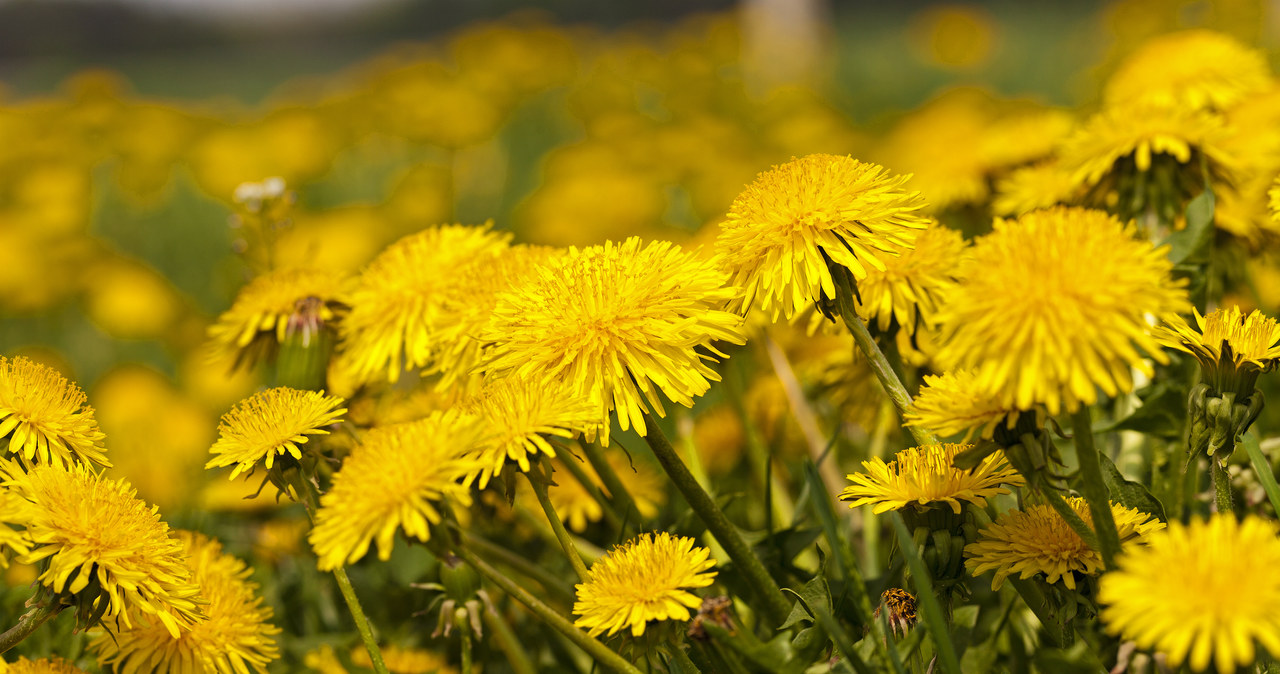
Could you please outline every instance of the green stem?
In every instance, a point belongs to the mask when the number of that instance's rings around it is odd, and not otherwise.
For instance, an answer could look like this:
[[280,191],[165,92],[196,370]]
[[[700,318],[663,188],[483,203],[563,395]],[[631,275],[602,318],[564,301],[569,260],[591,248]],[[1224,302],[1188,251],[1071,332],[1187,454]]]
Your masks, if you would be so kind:
[[339,566],[332,572],[339,585],[340,590],[355,623],[361,639],[369,653],[374,671],[380,674],[389,674],[371,627],[351,584],[344,566]]
[[485,624],[489,627],[498,646],[507,657],[509,665],[515,674],[536,674],[536,669],[531,658],[505,620],[499,615],[487,600],[484,615]]
[[602,482],[610,497],[615,503],[618,514],[622,516],[625,521],[637,524],[642,520],[639,510],[625,485],[614,470],[604,453],[603,448],[597,443],[580,440],[580,445],[583,449],[589,462]]
[[546,471],[545,480],[540,476],[535,478],[533,475],[525,474],[556,536],[579,580],[586,581],[588,573],[587,569],[573,541],[556,512],[549,498],[546,481],[551,479],[550,472],[550,464],[542,460],[541,467]]
[[531,612],[585,651],[599,663],[625,674],[641,674],[639,670],[616,653],[572,624],[564,617],[543,603],[526,590],[494,568],[478,558],[465,546],[458,544],[453,552],[470,564],[482,575],[488,579],[517,601],[526,606]]
[[771,624],[775,626],[785,621],[791,610],[791,605],[763,564],[746,543],[739,532],[696,480],[675,452],[655,420],[646,412],[644,418],[647,430],[645,438],[659,462],[692,508],[697,513],[713,536],[717,539],[763,601]]
[[24,614],[14,626],[0,635],[0,653],[4,653],[24,640],[46,622],[56,616],[65,607],[54,600],[48,603],[41,604]]
[[900,513],[895,510],[890,516],[901,550],[911,572],[912,580],[917,590],[917,601],[923,615],[924,621],[933,639],[938,660],[942,670],[948,674],[960,674],[961,670],[958,657],[949,632],[947,620],[933,588],[931,578],[917,547]]
[[622,521],[614,508],[614,504],[607,499],[597,484],[575,457],[570,456],[563,459],[560,463],[595,501],[600,504],[604,518],[614,530],[621,533],[623,529]]
[[470,629],[465,628],[461,630],[461,651],[460,655],[461,665],[461,670],[464,674],[468,674],[474,671],[472,663],[472,643]]
[[1109,494],[1102,473],[1098,451],[1094,443],[1089,407],[1082,405],[1072,416],[1073,431],[1081,479],[1080,492],[1088,502],[1106,570],[1113,569],[1116,558],[1120,551],[1120,538],[1111,508]]
[[1225,462],[1220,460],[1215,456],[1210,456],[1209,460],[1211,467],[1217,511],[1224,514],[1234,514],[1234,502],[1230,478]]
[[1058,491],[1051,486],[1047,486],[1039,490],[1048,503],[1067,523],[1084,542],[1088,546],[1095,550],[1099,549],[1098,540],[1094,531],[1064,499]]
[[[856,343],[868,360],[872,370],[897,409],[900,415],[905,415],[912,402],[910,395],[869,332],[865,324],[857,314],[853,304],[853,292],[847,272],[834,274],[837,285],[836,293],[839,312],[846,326],[852,334]],[[915,426],[907,426],[918,445],[937,444],[937,438],[926,429]]]
[[1242,439],[1242,444],[1245,448],[1255,471],[1268,497],[1275,512],[1280,515],[1280,485],[1278,485],[1271,466],[1268,460],[1263,453],[1257,437],[1251,434],[1246,434]]
[[460,531],[467,545],[510,567],[522,575],[540,584],[548,593],[567,604],[572,604],[574,600],[574,592],[571,586],[542,567],[515,553],[486,539],[465,531]]

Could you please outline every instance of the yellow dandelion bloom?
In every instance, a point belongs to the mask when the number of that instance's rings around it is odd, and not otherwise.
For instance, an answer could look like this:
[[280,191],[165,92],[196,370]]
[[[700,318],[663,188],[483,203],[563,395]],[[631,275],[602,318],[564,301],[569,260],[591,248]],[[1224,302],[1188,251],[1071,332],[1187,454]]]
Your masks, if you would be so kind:
[[1195,671],[1207,670],[1213,663],[1220,674],[1228,674],[1255,661],[1257,643],[1271,653],[1280,653],[1280,577],[1275,572],[1280,566],[1280,533],[1275,522],[1252,516],[1238,522],[1234,516],[1217,514],[1206,520],[1195,520],[1187,525],[1172,521],[1168,529],[1146,537],[1146,545],[1127,549],[1118,561],[1118,568],[1101,579],[1098,598],[1103,607],[1100,616],[1108,631],[1166,656],[1170,667],[1177,669],[1186,662]]
[[1013,111],[991,121],[982,135],[980,146],[986,164],[993,169],[1016,167],[1043,160],[1056,152],[1058,144],[1074,129],[1075,120],[1072,114],[1064,110],[1048,108]]
[[[660,470],[644,461],[631,461],[624,452],[606,451],[606,460],[624,483],[634,502],[641,518],[648,520],[657,516],[660,507],[665,501],[667,482]],[[588,524],[600,521],[603,517],[603,512],[599,503],[567,470],[559,467],[559,459],[553,464],[555,472],[555,484],[548,486],[549,498],[557,514],[573,531],[581,533],[586,530]],[[581,466],[594,485],[606,496],[612,495],[589,463]],[[540,508],[529,492],[520,492],[530,495],[530,509],[536,510]],[[568,457],[563,460],[578,461],[573,457]]]
[[[1089,547],[1056,511],[1045,505],[1033,505],[1022,511],[1008,511],[980,532],[978,541],[965,546],[966,565],[974,576],[995,570],[992,589],[997,591],[1008,576],[1017,573],[1022,580],[1043,573],[1047,583],[1057,583],[1060,579],[1067,588],[1076,589],[1076,574],[1096,575],[1104,563],[1100,553]],[[1147,514],[1112,502],[1111,508],[1122,543],[1146,536],[1165,527],[1164,523]],[[1068,505],[1087,523],[1093,523],[1088,504],[1083,498],[1067,498]]]
[[[457,674],[458,670],[448,664],[448,660],[438,653],[424,649],[406,648],[395,645],[385,645],[380,647],[382,657],[387,670],[393,674]],[[351,650],[351,660],[353,665],[372,670],[372,661],[367,649],[359,646]]]
[[308,436],[329,434],[323,427],[339,422],[346,409],[339,407],[345,402],[340,398],[326,395],[322,392],[302,391],[285,387],[279,387],[260,392],[239,403],[223,416],[219,426],[219,437],[209,452],[215,456],[206,463],[206,469],[236,465],[229,476],[231,480],[242,472],[252,473],[260,461],[267,469],[272,468],[277,456],[289,455],[296,459],[302,459],[300,445],[308,442]]
[[1008,429],[1016,425],[1020,411],[1002,401],[1000,396],[985,392],[980,388],[975,370],[962,369],[940,375],[925,375],[919,392],[904,415],[906,425],[926,428],[944,437],[964,433],[966,442],[976,433],[982,438],[991,438],[999,424],[1004,423]]
[[23,357],[7,358],[0,355],[0,440],[8,435],[7,452],[29,464],[33,462],[67,464],[74,460],[104,466],[111,466],[105,455],[104,436],[95,420],[93,408],[85,405],[87,398],[81,389],[51,368]]
[[851,501],[850,508],[872,504],[874,513],[903,509],[913,504],[922,507],[945,503],[958,515],[961,511],[961,500],[981,507],[989,496],[1011,493],[1001,485],[1022,485],[1025,481],[1007,462],[1002,452],[993,453],[972,470],[957,469],[953,464],[955,456],[972,445],[941,443],[902,450],[887,464],[878,456],[862,463],[865,472],[846,475],[854,484],[847,487],[839,496],[840,500]]
[[899,172],[911,174],[905,184],[906,188],[919,191],[931,212],[953,207],[984,202],[989,192],[988,172],[993,169],[985,142],[988,133],[996,119],[995,101],[989,93],[975,88],[961,87],[948,90],[909,114],[893,127],[874,151],[874,160]]
[[0,661],[0,674],[85,674],[85,670],[79,668],[69,661],[56,656],[34,660],[29,660],[24,657],[20,657],[16,660],[8,663]]
[[246,580],[253,571],[242,560],[222,552],[220,542],[201,534],[179,530],[175,535],[183,546],[193,581],[200,587],[200,597],[208,603],[203,607],[207,618],[175,638],[161,625],[142,616],[133,628],[120,629],[108,624],[106,632],[89,643],[100,663],[120,672],[151,672],[157,674],[203,674],[208,671],[223,674],[243,674],[250,671],[265,672],[268,664],[280,656],[274,637],[281,631],[267,622],[273,613],[257,594],[257,584]]
[[469,266],[490,264],[509,244],[511,234],[495,232],[487,224],[482,226],[448,225],[433,227],[401,239],[387,248],[363,270],[351,295],[351,309],[341,324],[342,348],[349,362],[352,376],[363,382],[382,380],[397,381],[406,369],[433,367],[438,356],[440,323],[443,302],[458,281],[460,272]]
[[1104,100],[1109,104],[1138,101],[1197,109],[1223,110],[1251,95],[1264,91],[1270,86],[1271,75],[1265,54],[1240,43],[1228,35],[1200,29],[1170,33],[1147,41],[1125,60],[1107,82],[1104,88]]
[[1004,216],[1018,216],[1031,211],[1073,202],[1077,199],[1078,186],[1071,171],[1064,169],[1059,161],[1052,160],[1015,169],[997,180],[992,207],[993,214]]
[[285,339],[291,330],[301,330],[305,338],[319,328],[319,323],[331,324],[349,305],[347,278],[338,273],[295,268],[272,271],[254,279],[240,290],[231,308],[221,314],[208,331],[214,357],[252,365]]
[[38,580],[55,592],[77,594],[87,589],[91,594],[80,598],[103,611],[103,618],[115,620],[127,627],[133,627],[135,615],[158,621],[176,639],[202,617],[196,601],[198,590],[184,561],[182,544],[171,537],[168,526],[162,522],[157,509],[136,498],[134,490],[126,481],[105,479],[82,465],[36,465],[24,473],[12,462],[2,468],[7,475],[5,485],[20,497],[20,514],[32,543],[30,552],[16,558],[23,564],[47,563]]
[[1101,211],[1061,207],[1026,214],[1015,220],[996,220],[994,232],[978,239],[958,275],[966,281],[953,289],[939,315],[945,342],[938,356],[946,369],[973,368],[977,373],[977,384],[981,394],[998,396],[1002,405],[1028,410],[1043,403],[1051,416],[1096,402],[1098,387],[1110,396],[1133,390],[1131,367],[1150,376],[1153,370],[1139,350],[1162,362],[1167,361],[1145,316],[1168,316],[1187,309],[1186,291],[1171,277],[1172,265],[1162,249],[1135,237],[1134,228]]
[[435,503],[448,500],[467,506],[471,501],[470,491],[462,482],[478,468],[476,461],[468,457],[483,439],[477,424],[471,419],[455,413],[436,413],[421,420],[369,430],[345,460],[329,491],[322,495],[314,526],[308,538],[319,559],[319,569],[327,571],[361,559],[376,539],[379,559],[389,560],[397,530],[403,529],[405,535],[425,541],[430,539],[429,525],[439,523],[442,517]]
[[483,489],[508,461],[514,462],[522,472],[530,471],[530,456],[535,457],[540,453],[552,458],[557,454],[548,437],[572,438],[597,424],[595,409],[588,401],[568,395],[558,387],[536,386],[517,378],[507,378],[490,383],[466,409],[477,417],[478,422],[489,428],[490,434],[480,446],[475,457],[480,470],[469,476],[469,480],[478,480],[478,486]]
[[1280,323],[1256,310],[1245,315],[1237,305],[1211,311],[1207,316],[1201,316],[1198,309],[1193,309],[1197,327],[1193,328],[1180,317],[1171,317],[1160,331],[1161,340],[1165,345],[1191,354],[1199,360],[1207,377],[1220,370],[1231,372],[1241,370],[1270,371],[1280,360]]
[[348,674],[348,670],[343,665],[331,645],[323,644],[317,649],[307,652],[304,657],[304,665],[309,669],[324,674]]
[[733,203],[716,242],[721,266],[731,274],[732,283],[742,291],[734,306],[751,307],[759,300],[761,308],[776,319],[779,311],[788,319],[824,297],[835,298],[835,287],[828,263],[845,266],[858,281],[866,277],[869,269],[885,270],[887,259],[912,246],[918,231],[926,229],[929,222],[920,212],[926,205],[918,193],[904,190],[905,176],[892,177],[884,167],[841,156],[815,154],[790,161],[761,174]]
[[[635,236],[620,244],[612,242],[583,249],[574,249],[542,266],[523,284],[501,295],[484,339],[492,345],[484,370],[503,376],[515,375],[531,382],[559,382],[570,394],[586,398],[596,409],[595,421],[606,445],[610,435],[610,413],[615,410],[622,430],[634,427],[642,436],[646,431],[643,413],[665,414],[659,394],[688,408],[720,377],[707,363],[726,356],[712,345],[717,341],[744,344],[741,317],[720,308],[735,294],[712,264],[667,242],[643,243]],[[588,430],[589,440],[597,433],[595,428]]]
[[858,283],[859,298],[856,304],[857,313],[869,323],[873,318],[880,330],[887,330],[893,322],[910,334],[921,324],[931,324],[946,289],[955,283],[954,274],[966,252],[966,243],[961,233],[934,222],[927,229],[919,233],[913,247],[902,251],[899,256],[886,259],[883,270],[869,269],[866,277]]
[[605,632],[610,636],[626,628],[636,637],[642,636],[649,621],[672,620],[688,621],[692,615],[689,609],[699,608],[702,600],[686,590],[711,585],[716,574],[710,570],[715,564],[706,548],[694,547],[694,539],[673,536],[665,531],[654,534],[644,534],[611,550],[590,568],[584,583],[576,585],[578,595],[572,612],[579,616],[574,625],[589,629],[591,637]]

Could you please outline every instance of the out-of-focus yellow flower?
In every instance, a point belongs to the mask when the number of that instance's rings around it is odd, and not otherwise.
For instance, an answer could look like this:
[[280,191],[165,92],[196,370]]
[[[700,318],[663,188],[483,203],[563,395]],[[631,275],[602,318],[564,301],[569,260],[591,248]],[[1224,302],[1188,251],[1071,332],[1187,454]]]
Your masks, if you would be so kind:
[[982,66],[989,60],[998,34],[998,26],[989,15],[975,7],[938,5],[930,7],[913,15],[907,32],[909,42],[917,54],[929,63],[946,69],[967,70]]
[[730,405],[720,404],[698,415],[694,421],[692,440],[697,451],[700,462],[709,475],[722,475],[736,468],[739,464],[746,441],[746,433],[738,414]]
[[[458,670],[448,664],[447,658],[433,651],[428,650],[402,647],[395,645],[384,645],[379,648],[385,665],[391,674],[457,674]],[[353,648],[351,652],[351,660],[353,665],[366,668],[372,668],[372,663],[368,650],[362,646]]]
[[1059,161],[1051,160],[1018,168],[997,180],[995,196],[991,211],[1000,216],[1018,216],[1031,211],[1075,202],[1080,188],[1071,171],[1065,170]]
[[146,671],[158,674],[203,674],[210,671],[225,674],[254,672],[265,673],[267,665],[280,657],[274,636],[281,630],[267,622],[274,611],[257,595],[258,585],[247,580],[252,571],[242,560],[224,553],[218,541],[199,533],[180,531],[175,536],[181,542],[192,579],[199,587],[205,618],[175,638],[164,626],[141,615],[133,628],[105,623],[106,633],[95,638],[88,647],[95,652],[100,663],[119,671]]
[[0,673],[5,674],[88,674],[83,670],[77,667],[71,662],[57,656],[32,660],[20,656],[15,661],[7,663],[0,660]]
[[22,505],[19,501],[19,497],[6,491],[0,491],[0,568],[9,568],[7,552],[13,552],[20,555],[28,554],[30,550],[30,542],[25,531],[21,529],[16,530],[10,527],[6,523],[20,524],[23,518],[22,511]]
[[324,674],[348,674],[348,671],[339,660],[332,646],[328,644],[323,644],[317,649],[307,652],[304,657],[304,665],[311,670]]
[[99,429],[92,407],[86,405],[87,398],[81,389],[53,369],[23,357],[7,358],[0,355],[0,439],[8,436],[7,453],[29,465],[35,462],[65,465],[78,461],[103,466],[111,466],[105,455],[104,435]]
[[[623,452],[606,450],[606,460],[623,482],[636,505],[640,517],[648,521],[657,515],[660,507],[665,501],[667,481],[659,469],[643,461],[633,461]],[[548,487],[549,498],[557,514],[575,532],[584,532],[589,524],[600,521],[604,512],[598,501],[566,470],[557,466],[561,461],[580,461],[575,457],[564,457],[553,462],[556,482]],[[582,469],[596,487],[606,496],[612,495],[591,465],[583,464]]]
[[312,391],[301,391],[285,387],[278,387],[261,392],[243,401],[223,416],[218,428],[219,437],[210,450],[214,457],[206,463],[206,469],[235,465],[228,479],[233,479],[241,473],[251,474],[261,462],[269,471],[278,456],[290,455],[296,460],[303,458],[300,445],[308,442],[308,436],[329,434],[325,427],[338,422],[346,411],[343,399]]
[[949,90],[906,116],[893,127],[872,156],[880,163],[894,171],[909,175],[905,188],[920,191],[926,210],[935,211],[984,201],[989,194],[988,172],[991,167],[983,143],[995,115],[993,99],[986,92],[967,88]]
[[988,497],[1011,493],[1004,485],[1020,486],[1025,481],[1007,462],[1002,452],[997,452],[985,458],[980,465],[971,470],[958,469],[953,464],[955,456],[972,445],[944,443],[901,450],[888,464],[878,457],[863,462],[864,472],[847,475],[853,483],[840,494],[840,500],[851,501],[849,508],[872,504],[874,513],[903,509],[912,506],[923,509],[936,504],[947,504],[955,514],[960,514],[963,500],[981,508]]
[[904,415],[905,425],[922,427],[945,437],[964,432],[966,442],[977,432],[981,438],[991,438],[1002,421],[1009,428],[1014,428],[1020,414],[1019,410],[1006,404],[1000,395],[986,392],[980,387],[975,371],[965,369],[946,373],[940,376],[925,375],[921,389]]
[[153,339],[165,336],[185,309],[184,302],[170,282],[155,270],[148,266],[119,259],[110,259],[87,270],[83,278],[85,306],[85,312],[94,323],[112,336],[121,339]]
[[867,270],[867,276],[858,282],[857,312],[867,322],[874,320],[879,330],[888,330],[893,323],[909,334],[914,334],[918,326],[934,324],[934,316],[947,289],[956,282],[955,274],[965,255],[966,241],[959,232],[932,221],[929,228],[919,233],[913,246],[902,251],[898,256],[885,259],[883,270],[873,268]]
[[279,232],[275,245],[276,264],[278,268],[301,268],[330,271],[335,275],[353,274],[377,255],[382,248],[393,238],[393,231],[387,225],[381,209],[363,205],[351,205],[320,211],[302,211],[294,213],[289,227]]
[[[351,302],[348,297],[349,283],[341,274],[307,269],[281,269],[261,275],[239,290],[234,303],[208,330],[214,358],[228,359],[253,365],[284,342],[290,331],[302,332],[304,336],[319,329],[322,324],[332,324]],[[300,318],[305,310],[306,320]]]
[[1208,30],[1196,29],[1167,34],[1147,41],[1126,59],[1109,79],[1104,88],[1104,99],[1108,105],[1137,102],[1150,102],[1160,105],[1198,109],[1225,110],[1244,98],[1268,88],[1272,81],[1265,53],[1248,47],[1227,35]]

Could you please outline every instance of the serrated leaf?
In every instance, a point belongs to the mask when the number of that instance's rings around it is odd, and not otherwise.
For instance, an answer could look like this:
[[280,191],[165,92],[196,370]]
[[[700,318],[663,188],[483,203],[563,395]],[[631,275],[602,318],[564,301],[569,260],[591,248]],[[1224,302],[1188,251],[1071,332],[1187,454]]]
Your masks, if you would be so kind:
[[1127,507],[1155,516],[1162,521],[1167,521],[1163,505],[1142,483],[1126,479],[1108,455],[1104,452],[1099,452],[1099,457],[1105,483],[1112,499]]

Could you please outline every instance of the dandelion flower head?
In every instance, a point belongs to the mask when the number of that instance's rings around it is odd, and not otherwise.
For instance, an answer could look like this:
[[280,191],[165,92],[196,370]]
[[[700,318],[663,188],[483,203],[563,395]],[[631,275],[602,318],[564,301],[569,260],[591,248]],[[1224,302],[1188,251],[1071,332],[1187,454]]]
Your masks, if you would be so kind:
[[175,638],[203,617],[195,601],[198,590],[184,561],[182,543],[171,537],[168,526],[162,522],[157,509],[136,498],[134,490],[126,481],[103,478],[84,465],[38,465],[23,473],[13,462],[2,467],[7,476],[5,486],[20,497],[19,506],[31,543],[31,551],[16,559],[26,565],[48,560],[38,581],[55,592],[77,594],[89,588],[90,594],[81,598],[102,609],[104,619],[113,619],[128,628],[135,624],[134,614],[158,622]]
[[161,625],[142,618],[132,629],[114,629],[108,624],[108,632],[97,637],[90,645],[101,663],[121,672],[153,672],[157,674],[199,674],[216,671],[221,674],[264,673],[268,664],[280,656],[274,637],[280,630],[267,622],[273,613],[257,594],[257,584],[246,580],[253,571],[242,560],[222,552],[221,544],[215,539],[194,532],[180,531],[175,534],[183,546],[193,581],[199,585],[206,618],[175,638]]
[[963,369],[939,375],[924,375],[921,389],[904,416],[907,425],[926,428],[945,437],[964,432],[966,442],[976,433],[983,438],[991,438],[1001,422],[1011,429],[1017,422],[1019,410],[1003,403],[998,396],[983,391],[978,385],[975,370]]
[[110,466],[105,454],[104,435],[100,430],[92,407],[87,406],[84,392],[52,368],[23,357],[8,358],[0,355],[0,441],[8,435],[7,452],[25,462],[68,464],[73,460],[103,466]]
[[272,468],[277,457],[287,455],[300,460],[302,455],[299,445],[308,443],[308,436],[329,434],[325,427],[338,422],[345,411],[343,399],[318,392],[279,387],[260,392],[239,403],[223,417],[219,425],[219,437],[209,452],[215,456],[207,462],[206,469],[235,465],[230,476],[231,480],[241,473],[252,473],[260,461],[268,470]]
[[716,574],[710,570],[715,564],[707,548],[695,547],[693,539],[673,536],[665,531],[654,534],[643,534],[633,540],[614,548],[592,565],[584,582],[576,586],[578,595],[572,612],[578,616],[575,625],[589,630],[591,637],[606,633],[611,636],[621,630],[629,630],[634,637],[642,636],[649,621],[672,620],[688,621],[692,615],[689,609],[700,608],[702,600],[686,590],[711,585]]
[[1186,663],[1197,672],[1214,665],[1221,674],[1233,672],[1254,662],[1258,643],[1270,653],[1280,653],[1280,576],[1274,572],[1280,565],[1280,532],[1274,522],[1253,516],[1239,521],[1232,515],[1218,515],[1186,525],[1172,521],[1167,529],[1146,537],[1146,545],[1128,548],[1118,561],[1118,569],[1102,577],[1097,598],[1104,607],[1099,615],[1109,632],[1165,655],[1172,669]]
[[32,660],[22,657],[12,662],[0,661],[0,674],[85,674],[85,670],[78,668],[71,662],[57,656]]
[[731,283],[742,290],[734,306],[749,307],[759,301],[761,308],[776,319],[780,311],[788,320],[823,297],[836,298],[835,286],[828,263],[846,267],[858,281],[866,277],[869,269],[885,270],[885,260],[912,246],[919,230],[927,229],[929,220],[920,213],[926,204],[919,193],[904,190],[905,176],[891,176],[884,167],[842,156],[817,154],[795,159],[764,172],[736,198],[724,222],[717,243],[721,266],[731,274]]
[[713,342],[745,343],[741,317],[722,308],[735,293],[712,263],[667,242],[643,243],[634,237],[622,242],[571,250],[541,266],[526,281],[501,296],[485,336],[491,347],[483,369],[498,376],[517,376],[531,382],[559,382],[570,394],[586,398],[596,409],[595,419],[606,445],[610,434],[610,413],[615,410],[622,430],[634,427],[642,436],[646,431],[644,413],[665,414],[659,392],[672,401],[691,408],[695,397],[705,394],[719,376],[707,363],[726,356],[715,348]]
[[965,281],[951,290],[939,316],[945,339],[938,357],[946,369],[974,368],[979,394],[998,395],[1002,405],[1027,411],[1042,403],[1052,416],[1096,401],[1098,387],[1110,396],[1133,390],[1132,368],[1151,376],[1152,371],[1142,352],[1166,363],[1146,317],[1173,315],[1187,308],[1186,291],[1172,276],[1172,265],[1164,250],[1134,236],[1134,229],[1102,211],[1062,207],[1025,214],[1016,220],[996,220],[994,232],[978,239],[958,275]]
[[945,292],[955,281],[954,274],[966,252],[966,243],[961,233],[934,222],[927,229],[919,233],[912,248],[905,249],[897,256],[884,259],[884,270],[872,268],[858,284],[859,297],[856,306],[858,314],[868,322],[874,320],[879,330],[887,330],[894,322],[910,335],[921,324],[931,324]]
[[[387,670],[393,674],[457,674],[458,670],[450,665],[444,656],[429,650],[403,647],[396,645],[384,645],[380,647],[382,657]],[[353,665],[372,670],[372,662],[367,649],[362,646],[352,648],[351,661]]]
[[947,504],[956,515],[961,512],[961,500],[981,507],[988,497],[1011,492],[1001,485],[1022,485],[1024,479],[1009,466],[1002,452],[993,453],[972,470],[957,469],[954,465],[955,456],[972,445],[941,443],[901,450],[889,463],[878,457],[862,462],[864,471],[846,476],[853,482],[839,496],[840,500],[851,501],[850,507],[872,505],[874,514],[915,505],[923,508],[936,504]]
[[[1251,395],[1257,373],[1273,370],[1280,359],[1280,323],[1256,310],[1245,315],[1237,305],[1211,311],[1207,316],[1201,316],[1198,309],[1193,309],[1197,327],[1193,328],[1180,317],[1171,317],[1160,331],[1161,341],[1168,346],[1192,354],[1201,364],[1204,379],[1216,390],[1223,392],[1235,390],[1242,396]],[[1252,373],[1252,377],[1239,377],[1240,372]],[[1239,380],[1244,391],[1231,384]]]
[[[289,268],[274,271],[258,276],[240,290],[231,308],[221,314],[208,331],[216,358],[253,363],[274,346],[284,341],[291,329],[315,330],[314,322],[332,323],[350,303],[348,296],[348,280],[338,273],[307,269]],[[299,324],[299,317],[304,310],[308,312],[307,324]]]
[[[1060,514],[1047,505],[1033,505],[1022,511],[1010,511],[1001,515],[990,525],[979,532],[979,541],[965,546],[968,568],[975,576],[994,570],[992,589],[997,590],[1008,576],[1016,574],[1023,580],[1038,574],[1044,574],[1047,583],[1057,583],[1060,579],[1067,588],[1076,589],[1076,573],[1095,576],[1103,564],[1101,555],[1085,543]],[[1166,525],[1150,515],[1112,502],[1111,509],[1122,542],[1144,537]],[[1086,523],[1093,523],[1089,508],[1085,499],[1072,497],[1066,501]]]
[[1249,96],[1265,90],[1270,86],[1271,75],[1265,54],[1258,50],[1250,48],[1227,35],[1207,30],[1198,29],[1172,33],[1149,40],[1126,59],[1105,84],[1104,99],[1107,104],[1139,101],[1193,109],[1224,110]]
[[998,216],[1018,216],[1031,211],[1075,201],[1078,187],[1071,171],[1064,169],[1060,161],[1050,160],[1031,165],[1020,167],[997,179],[992,210]]
[[469,457],[483,440],[477,424],[470,417],[451,412],[433,413],[421,420],[372,429],[365,433],[361,443],[354,447],[335,476],[330,490],[322,495],[314,526],[308,537],[322,570],[330,570],[363,558],[376,540],[379,560],[390,559],[396,532],[402,529],[406,535],[424,541],[430,538],[430,525],[441,522],[439,502],[450,501],[466,506],[471,504],[470,490],[462,483],[467,476],[479,470],[476,460]]

